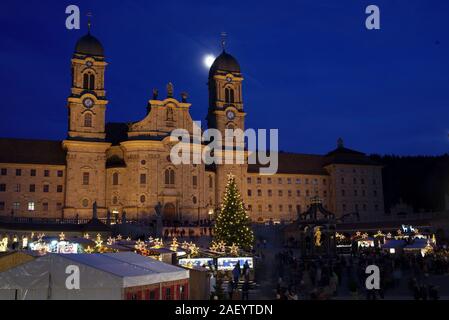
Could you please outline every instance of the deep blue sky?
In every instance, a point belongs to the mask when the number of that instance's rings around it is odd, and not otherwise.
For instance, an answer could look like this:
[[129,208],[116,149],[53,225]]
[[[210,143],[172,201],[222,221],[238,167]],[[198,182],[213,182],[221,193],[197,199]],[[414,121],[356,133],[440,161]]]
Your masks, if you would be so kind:
[[[238,1],[111,1],[0,1],[0,85],[1,99],[0,136],[51,139],[62,139],[66,136],[67,124],[66,100],[70,84],[70,59],[77,39],[86,33],[86,13],[91,10],[94,16],[92,33],[103,42],[109,64],[106,77],[107,95],[110,101],[107,113],[107,121],[135,121],[144,117],[147,103],[155,86],[164,93],[166,82],[173,81],[176,95],[185,90],[189,92],[192,118],[204,121],[207,109],[207,71],[202,61],[205,54],[220,54],[220,31],[228,32],[228,51],[238,59],[245,77],[244,98],[247,115],[247,127],[280,129],[280,149],[308,153],[324,153],[334,148],[336,139],[342,135],[346,146],[369,153],[393,154],[440,154],[449,151],[449,0],[364,0]],[[65,27],[65,7],[70,4],[78,4],[82,12],[82,29],[69,31]],[[381,12],[381,31],[368,31],[365,27],[365,7],[370,4],[379,5]]]

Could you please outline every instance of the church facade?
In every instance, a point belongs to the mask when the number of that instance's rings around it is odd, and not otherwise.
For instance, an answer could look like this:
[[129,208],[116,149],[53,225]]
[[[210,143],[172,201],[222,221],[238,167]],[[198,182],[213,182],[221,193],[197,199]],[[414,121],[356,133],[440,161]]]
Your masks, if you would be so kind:
[[[68,137],[63,141],[0,139],[0,216],[62,218],[88,218],[92,216],[92,206],[96,202],[99,218],[106,218],[108,211],[114,216],[126,212],[127,218],[153,218],[157,204],[162,205],[162,217],[165,222],[209,220],[220,205],[229,173],[235,176],[251,219],[256,222],[271,220],[292,220],[307,209],[313,199],[320,198],[325,208],[340,216],[357,212],[362,218],[384,214],[381,167],[364,154],[344,147],[340,138],[336,149],[324,155],[314,155],[279,152],[278,157],[278,172],[273,175],[260,175],[258,164],[217,164],[213,165],[197,164],[174,165],[169,156],[174,143],[169,137],[172,130],[182,128],[192,134],[193,122],[189,112],[190,107],[185,92],[176,99],[171,83],[167,87],[167,93],[162,98],[156,89],[148,103],[146,116],[139,121],[128,123],[104,123],[108,105],[104,82],[107,63],[101,43],[89,33],[78,41],[71,61],[72,73],[71,93],[67,100],[68,116]],[[221,132],[228,128],[245,130],[246,111],[244,107],[242,89],[243,75],[236,59],[223,50],[210,69],[208,83],[209,90],[208,127],[217,129]]]

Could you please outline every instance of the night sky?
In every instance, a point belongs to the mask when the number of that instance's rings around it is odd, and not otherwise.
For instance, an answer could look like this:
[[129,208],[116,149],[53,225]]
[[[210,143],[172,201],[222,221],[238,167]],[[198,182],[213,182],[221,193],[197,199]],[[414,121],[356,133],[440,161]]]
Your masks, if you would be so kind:
[[[106,86],[108,101],[107,122],[129,122],[143,119],[154,86],[164,95],[166,83],[173,82],[176,96],[183,90],[189,93],[193,120],[205,120],[208,104],[206,80],[209,72],[202,62],[206,54],[220,54],[220,32],[228,32],[227,51],[239,60],[244,76],[244,98],[248,128],[279,128],[281,150],[305,153],[325,153],[334,148],[338,137],[342,137],[347,147],[370,153],[411,155],[447,153],[449,149],[449,0],[372,0],[232,1],[110,1],[0,1],[0,81],[1,91],[0,137],[65,139],[67,129],[66,99],[70,91],[70,60],[77,39],[87,32],[85,14],[92,10],[92,32],[103,44],[109,64],[106,76]],[[65,28],[65,7],[71,4],[80,5],[83,29],[70,31]],[[370,4],[379,5],[381,12],[381,30],[371,32],[365,28],[365,8]]]

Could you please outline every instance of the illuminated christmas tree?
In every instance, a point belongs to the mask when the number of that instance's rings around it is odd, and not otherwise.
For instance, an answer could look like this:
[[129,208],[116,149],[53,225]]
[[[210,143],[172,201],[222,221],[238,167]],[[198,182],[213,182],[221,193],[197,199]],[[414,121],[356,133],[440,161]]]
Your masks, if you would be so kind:
[[251,223],[245,209],[244,204],[236,183],[234,175],[229,175],[225,192],[220,211],[216,219],[214,230],[214,240],[217,242],[223,241],[228,246],[235,245],[244,249],[251,249],[254,241],[254,235],[250,225]]

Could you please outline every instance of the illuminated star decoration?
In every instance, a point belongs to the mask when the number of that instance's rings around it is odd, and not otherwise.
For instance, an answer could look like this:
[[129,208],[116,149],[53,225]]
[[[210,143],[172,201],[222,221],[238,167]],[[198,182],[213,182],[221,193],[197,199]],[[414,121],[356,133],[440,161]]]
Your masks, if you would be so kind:
[[234,256],[238,256],[239,252],[239,247],[235,245],[235,244],[234,242],[230,248],[230,254]]
[[154,241],[153,237],[151,235],[148,240],[150,243]]
[[60,241],[64,241],[65,239],[65,235],[62,231],[59,235],[59,239]]
[[101,235],[99,234],[97,234],[95,242],[96,246],[96,248],[100,248],[102,246],[103,240],[101,239]]
[[211,245],[209,249],[214,252],[218,252],[219,248],[218,244],[214,241],[211,243]]
[[378,230],[376,234],[373,236],[376,238],[381,237],[385,237],[385,233],[384,235],[381,230]]
[[131,241],[131,237],[129,235],[126,240],[129,241]]
[[86,252],[84,253],[91,254],[94,250],[88,245],[86,249],[84,251]]
[[85,233],[84,236],[85,239],[89,239],[90,237],[88,233]]
[[218,252],[223,253],[225,253],[226,249],[226,245],[224,241],[220,241],[218,244]]
[[364,233],[362,236],[362,239],[368,239],[368,233]]
[[361,237],[361,232],[359,231],[356,232],[356,237]]
[[107,240],[107,244],[109,245],[113,245],[115,243],[115,239],[111,237],[110,236]]
[[197,245],[191,242],[189,246],[190,254],[192,256],[194,256],[198,255],[199,251],[199,248],[196,246]]
[[387,234],[387,238],[392,238],[392,234],[390,232]]
[[145,242],[144,242],[139,239],[135,244],[135,246],[134,246],[137,251],[142,251],[146,249],[146,245]]
[[185,241],[184,241],[181,246],[182,249],[188,249],[189,247],[189,243]]
[[176,252],[179,245],[177,241],[177,238],[175,237],[173,237],[172,242],[170,247],[170,251],[171,250]]
[[122,240],[122,236],[123,235],[119,234],[116,239],[118,240],[116,241],[121,241]]

